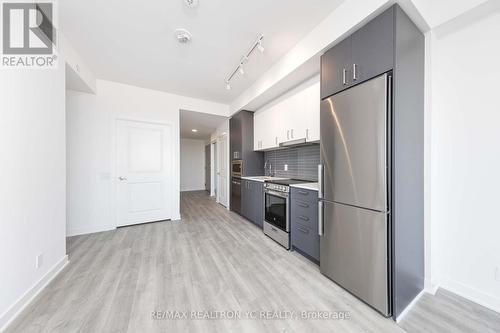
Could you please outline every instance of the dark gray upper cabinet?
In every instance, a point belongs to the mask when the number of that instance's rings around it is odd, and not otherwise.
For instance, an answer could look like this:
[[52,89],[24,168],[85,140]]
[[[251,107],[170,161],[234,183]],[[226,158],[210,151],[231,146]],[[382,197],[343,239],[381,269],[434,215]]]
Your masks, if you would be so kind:
[[394,63],[394,7],[391,7],[383,13],[364,26],[352,35],[352,60],[351,77],[353,84],[362,82],[393,69]]
[[264,174],[263,165],[264,167],[264,156],[263,152],[254,152],[253,148],[254,142],[253,134],[254,136],[253,112],[247,111],[241,111],[231,117],[230,122],[230,148],[231,160],[242,160],[242,176],[259,176]]
[[255,181],[246,180],[242,180],[241,185],[241,215],[253,223],[262,228],[263,222],[263,183]]
[[321,58],[321,98],[329,97],[333,91],[340,91],[347,87],[350,83],[350,78],[351,76],[349,70],[352,65],[351,61],[352,57],[351,50],[351,38],[347,38],[339,43],[331,49],[326,52]]
[[393,69],[394,65],[394,47],[395,7],[393,6],[362,27],[344,40],[339,43],[326,52],[321,58],[321,98],[323,99],[345,89]]
[[241,116],[235,116],[230,119],[230,152],[231,160],[237,160],[241,159],[242,149],[242,135]]

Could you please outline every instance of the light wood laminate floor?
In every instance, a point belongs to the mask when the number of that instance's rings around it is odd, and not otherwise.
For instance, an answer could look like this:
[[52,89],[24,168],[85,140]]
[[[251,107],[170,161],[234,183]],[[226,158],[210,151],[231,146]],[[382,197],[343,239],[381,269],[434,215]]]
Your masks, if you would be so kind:
[[[67,247],[70,263],[24,311],[9,328],[8,332],[405,332],[395,322],[380,315],[320,274],[318,267],[297,253],[287,251],[265,236],[260,229],[211,200],[204,192],[188,192],[181,195],[182,221],[152,223],[124,228],[111,231],[69,238]],[[425,298],[422,307],[418,304],[401,325],[410,332],[457,332],[456,327],[442,324],[448,317],[429,312],[433,303]],[[152,319],[152,311],[157,311],[160,317],[167,311],[190,311],[201,311],[205,315],[231,315],[233,311],[242,316],[243,320],[219,319]],[[339,311],[348,312],[350,319],[299,319],[302,311],[334,315]],[[261,317],[262,311],[293,311],[299,318],[288,319],[289,313],[280,313],[287,319],[243,319],[249,316]],[[433,327],[429,320],[441,322]],[[272,312],[266,315],[272,317],[279,314]]]

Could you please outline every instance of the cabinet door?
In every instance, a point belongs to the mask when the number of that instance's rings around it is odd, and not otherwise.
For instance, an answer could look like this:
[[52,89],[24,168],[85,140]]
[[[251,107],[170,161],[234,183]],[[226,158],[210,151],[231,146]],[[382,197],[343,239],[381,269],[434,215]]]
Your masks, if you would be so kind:
[[245,180],[241,180],[241,215],[246,218],[250,220],[251,210],[251,193],[249,187],[249,181]]
[[326,52],[321,58],[321,97],[322,99],[334,94],[346,88],[351,83],[350,79],[349,70],[352,64],[351,59],[351,38],[348,37]]
[[305,94],[305,101],[303,115],[301,120],[306,126],[305,133],[306,141],[310,142],[319,141],[320,139],[320,83],[318,82],[311,86],[306,89]]
[[365,81],[393,69],[394,57],[394,8],[392,7],[365,25],[352,35],[352,63],[350,69],[351,79],[353,83],[357,83]]
[[255,182],[253,182],[252,192],[253,198],[253,203],[255,208],[254,211],[254,218],[253,222],[258,226],[261,227],[263,226],[264,212],[264,204],[263,202],[264,198],[263,187],[263,183]]
[[257,151],[263,149],[263,144],[264,130],[266,126],[265,119],[265,112],[261,112],[259,113],[255,113],[254,116],[254,151]]
[[266,121],[265,125],[264,144],[265,149],[275,148],[279,146],[279,143],[285,141],[284,132],[283,120],[285,112],[284,111],[283,102],[276,105],[265,111],[267,115]]
[[230,148],[231,160],[236,160],[241,159],[242,151],[242,141],[241,120],[238,114],[237,114],[230,119]]

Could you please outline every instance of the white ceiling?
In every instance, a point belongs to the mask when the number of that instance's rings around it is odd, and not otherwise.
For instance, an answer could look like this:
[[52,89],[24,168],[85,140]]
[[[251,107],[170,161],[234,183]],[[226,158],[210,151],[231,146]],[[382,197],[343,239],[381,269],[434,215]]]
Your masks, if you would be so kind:
[[[344,0],[254,0],[250,1],[232,0],[201,0],[198,8],[190,9],[185,6],[183,0],[152,0],[144,1],[116,0],[91,0],[87,1],[66,0],[58,2],[61,29],[98,78],[140,86],[223,103],[229,103],[248,87]],[[225,90],[224,81],[238,63],[240,59],[260,34],[264,34],[265,54],[255,53],[246,67],[246,74],[233,80],[232,91]],[[189,45],[179,45],[174,37],[174,30],[181,27],[187,29],[194,35]]]
[[[228,118],[226,117],[220,116],[197,112],[184,110],[180,110],[180,137],[187,139],[193,139],[206,140],[210,139],[210,135],[215,132],[217,128]],[[196,129],[198,132],[192,132],[192,129]]]

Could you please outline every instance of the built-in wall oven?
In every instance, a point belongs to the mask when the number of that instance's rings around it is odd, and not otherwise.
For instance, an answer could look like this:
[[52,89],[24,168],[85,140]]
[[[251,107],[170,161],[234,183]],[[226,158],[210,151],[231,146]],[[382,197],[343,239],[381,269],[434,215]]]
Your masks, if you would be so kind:
[[242,175],[243,164],[242,160],[233,160],[231,164],[231,176],[234,177],[241,177]]
[[289,186],[271,183],[266,183],[264,186],[264,215],[263,232],[288,250],[290,247],[290,238],[289,233],[290,229],[289,216]]

